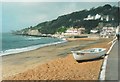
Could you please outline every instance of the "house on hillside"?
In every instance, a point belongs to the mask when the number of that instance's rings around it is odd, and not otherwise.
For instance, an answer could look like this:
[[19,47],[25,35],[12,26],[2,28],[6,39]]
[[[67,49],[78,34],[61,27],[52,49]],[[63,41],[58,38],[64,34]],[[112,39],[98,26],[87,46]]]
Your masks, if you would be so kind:
[[115,35],[115,28],[113,27],[103,27],[101,33],[100,31],[100,36],[104,38],[108,38]]
[[100,19],[102,21],[114,21],[114,17],[109,15],[102,15]]
[[111,21],[112,20],[113,22],[114,18],[115,17],[108,15],[103,15],[98,14],[94,15],[89,15],[85,18],[82,20],[95,20],[100,19],[102,21]]
[[103,21],[104,20],[105,21],[109,21],[110,19],[109,15],[104,15],[99,19]]
[[67,29],[65,33],[62,34],[64,35],[79,35],[84,33],[85,32],[85,28],[76,28],[70,27],[72,28]]
[[97,14],[94,16],[88,15],[86,19],[85,17],[84,20],[96,20],[101,18],[101,15]]
[[94,34],[98,33],[98,30],[94,29],[95,30],[90,30],[91,33]]
[[93,20],[94,18],[94,16],[88,15],[86,19],[85,17],[84,20]]

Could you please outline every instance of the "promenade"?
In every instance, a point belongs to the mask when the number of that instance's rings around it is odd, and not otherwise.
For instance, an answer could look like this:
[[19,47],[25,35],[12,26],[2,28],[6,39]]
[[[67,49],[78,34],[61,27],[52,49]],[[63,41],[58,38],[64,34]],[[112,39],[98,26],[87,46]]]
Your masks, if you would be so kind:
[[[118,77],[119,72],[118,74],[119,71],[118,70],[118,65],[120,63],[118,54],[118,49],[119,51],[118,46],[120,46],[120,41],[116,41],[116,42],[113,47],[112,50],[111,50],[109,55],[108,58],[106,70],[105,77],[106,75],[105,80],[119,80]],[[120,54],[119,53],[119,55],[120,55]],[[119,62],[119,63],[118,63],[118,62]]]

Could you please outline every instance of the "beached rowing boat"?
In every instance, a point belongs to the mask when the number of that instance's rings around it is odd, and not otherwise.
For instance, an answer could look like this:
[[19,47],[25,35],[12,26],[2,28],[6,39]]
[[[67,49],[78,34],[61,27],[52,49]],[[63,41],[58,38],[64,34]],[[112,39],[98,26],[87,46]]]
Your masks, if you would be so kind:
[[77,51],[71,51],[73,54],[74,59],[75,57],[75,60],[86,60],[98,58],[106,54],[106,49],[104,48],[92,48],[90,49],[83,50]]

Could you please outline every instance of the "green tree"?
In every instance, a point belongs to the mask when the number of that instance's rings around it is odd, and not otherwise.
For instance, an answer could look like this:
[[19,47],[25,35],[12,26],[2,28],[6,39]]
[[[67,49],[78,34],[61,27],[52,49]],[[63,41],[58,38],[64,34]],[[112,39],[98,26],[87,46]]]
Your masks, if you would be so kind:
[[57,32],[62,33],[62,32],[65,33],[67,29],[67,27],[66,29],[63,25],[62,27],[58,28]]

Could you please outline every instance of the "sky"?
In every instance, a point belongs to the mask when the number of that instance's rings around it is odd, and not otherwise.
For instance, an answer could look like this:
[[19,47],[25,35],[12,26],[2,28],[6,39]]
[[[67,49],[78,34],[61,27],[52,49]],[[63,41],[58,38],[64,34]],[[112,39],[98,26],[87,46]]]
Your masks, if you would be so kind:
[[[1,22],[2,21],[2,23],[0,23],[0,25],[0,26],[2,25],[2,32],[10,32],[12,30],[18,30],[32,26],[38,25],[37,24],[45,21],[49,21],[55,19],[59,16],[66,14],[73,13],[71,12],[79,11],[85,9],[89,9],[93,7],[103,6],[104,5],[110,3],[108,4],[114,5],[112,6],[119,4],[116,2],[109,2],[111,1],[107,2],[66,2],[68,1],[64,2],[45,2],[47,1],[43,2],[38,2],[36,1],[38,0],[34,0],[37,2],[31,2],[27,2],[27,0],[24,0],[24,2],[16,2],[13,0],[11,2],[7,0],[4,0],[2,3],[2,7],[0,3],[0,13],[2,10],[2,14],[0,14],[0,18],[3,18],[1,19],[3,20],[0,19],[0,22]],[[33,0],[28,0],[31,1]],[[87,0],[83,0],[85,1]]]

